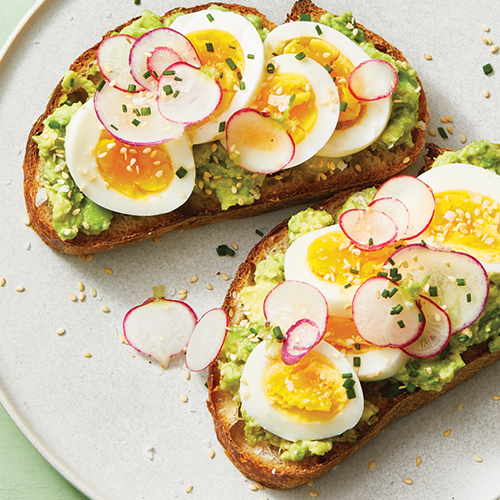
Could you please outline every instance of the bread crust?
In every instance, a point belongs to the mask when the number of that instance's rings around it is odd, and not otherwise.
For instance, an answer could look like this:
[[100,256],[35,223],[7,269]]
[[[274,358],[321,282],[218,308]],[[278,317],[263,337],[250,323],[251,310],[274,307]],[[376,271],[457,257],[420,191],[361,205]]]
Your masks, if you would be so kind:
[[[365,444],[381,433],[388,425],[420,408],[463,382],[494,362],[500,359],[500,351],[490,354],[487,342],[469,347],[461,356],[466,365],[457,371],[453,380],[445,385],[442,391],[426,391],[418,389],[413,393],[405,391],[391,401],[382,396],[384,390],[383,382],[362,383],[364,398],[379,407],[377,415],[378,421],[370,426],[365,423],[357,425],[358,438],[355,443],[345,442],[334,442],[332,450],[323,456],[313,456],[298,462],[281,461],[279,450],[271,445],[261,444],[257,447],[251,446],[244,437],[244,424],[239,413],[239,404],[232,400],[232,396],[220,388],[220,374],[217,362],[211,365],[208,378],[209,396],[207,406],[212,415],[216,434],[228,457],[244,476],[269,488],[276,489],[289,489],[302,485],[332,469]],[[223,306],[230,317],[230,327],[237,326],[244,317],[242,304],[239,300],[239,292],[246,286],[254,284],[253,275],[257,264],[274,253],[285,252],[289,246],[287,221],[283,221],[254,247],[246,260],[240,267],[227,293]],[[340,208],[347,197],[356,190],[336,194],[335,196],[314,208],[326,210],[333,215]],[[432,154],[437,153],[437,149],[432,148]]]
[[[223,211],[215,195],[193,193],[186,203],[173,212],[156,216],[139,217],[115,213],[109,229],[96,236],[85,235],[81,232],[72,240],[61,241],[52,226],[52,213],[48,202],[36,205],[37,194],[42,184],[43,161],[39,157],[37,145],[32,138],[43,131],[43,122],[56,108],[64,92],[59,82],[43,114],[34,125],[29,135],[23,167],[24,175],[24,193],[27,210],[32,226],[48,246],[63,253],[82,255],[108,250],[159,236],[169,231],[193,228],[222,220],[249,217],[299,204],[315,202],[330,196],[335,192],[353,187],[360,188],[380,182],[400,172],[415,160],[423,148],[425,135],[425,127],[414,129],[412,133],[414,147],[397,146],[391,152],[379,153],[380,158],[369,157],[371,164],[360,154],[355,154],[345,171],[336,170],[312,177],[306,164],[268,176],[261,187],[261,197],[251,205],[235,206]],[[85,76],[96,59],[98,43],[81,55],[69,68],[77,73]],[[401,52],[376,34],[358,25],[365,33],[367,40],[373,43],[377,49],[390,54],[397,59],[405,61]],[[315,6],[308,0],[300,0],[293,8],[287,20],[298,19],[299,13],[309,13],[315,18],[326,11]],[[253,8],[232,4],[214,3],[242,14],[252,13],[262,18],[264,27],[272,29],[276,26]],[[422,89],[419,103],[418,120],[427,126],[429,118],[425,94]],[[190,8],[178,8],[166,13],[163,18],[180,11],[187,13],[203,10],[212,4],[205,4]],[[103,39],[133,22],[136,18],[105,34]],[[359,170],[354,169],[354,165],[360,165]]]

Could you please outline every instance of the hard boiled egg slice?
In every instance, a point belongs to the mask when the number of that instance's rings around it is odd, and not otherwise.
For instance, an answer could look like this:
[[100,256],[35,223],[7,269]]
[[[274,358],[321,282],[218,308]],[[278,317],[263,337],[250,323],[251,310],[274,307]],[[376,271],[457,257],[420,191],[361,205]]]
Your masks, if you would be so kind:
[[418,177],[433,190],[436,201],[434,216],[427,230],[417,240],[423,239],[430,244],[436,246],[448,246],[476,257],[483,265],[488,274],[500,272],[500,176],[493,172],[470,164],[450,164],[433,168]]
[[335,130],[323,148],[317,154],[321,156],[339,158],[352,154],[365,148],[377,140],[387,125],[392,107],[392,101],[391,97],[369,102],[358,101],[350,92],[348,88],[348,79],[351,72],[356,66],[370,58],[362,49],[346,36],[332,28],[312,22],[304,21],[285,23],[273,30],[268,36],[264,44],[266,60],[276,54],[295,54],[302,53],[318,62],[335,81],[339,95],[339,104],[344,110],[340,112],[338,123]]
[[263,46],[259,33],[249,20],[237,13],[214,10],[204,10],[177,17],[169,27],[186,36],[193,45],[201,61],[202,69],[212,76],[222,88],[223,98],[215,112],[207,119],[190,127],[194,145],[223,138],[225,123],[234,112],[247,106],[263,77],[264,65]]
[[[280,352],[281,344],[275,343],[268,347],[267,342],[262,342],[252,352],[246,362],[240,382],[240,394],[243,408],[260,426],[278,436],[291,441],[300,440],[316,440],[338,435],[355,426],[363,413],[364,399],[358,378],[345,358],[334,348],[325,342],[319,344],[296,364],[287,366],[281,361]],[[346,383],[354,389],[350,392],[343,386],[348,378],[351,382]],[[343,379],[343,375],[351,375]]]
[[186,202],[194,187],[195,175],[195,166],[191,148],[184,137],[154,146],[132,146],[121,142],[110,135],[101,125],[95,112],[93,103],[90,99],[76,113],[68,126],[65,144],[66,160],[70,172],[79,189],[90,199],[100,206],[119,213],[144,216],[170,212]]

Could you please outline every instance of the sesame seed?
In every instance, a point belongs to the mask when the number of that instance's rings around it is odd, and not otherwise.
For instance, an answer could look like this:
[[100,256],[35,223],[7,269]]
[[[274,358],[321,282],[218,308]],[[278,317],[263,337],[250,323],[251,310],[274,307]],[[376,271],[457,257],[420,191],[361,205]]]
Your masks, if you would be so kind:
[[464,144],[466,143],[467,139],[466,134],[462,134],[461,139],[461,143]]
[[484,89],[483,92],[484,97],[489,98],[490,96],[490,92],[486,89]]
[[483,35],[481,36],[481,40],[482,40],[484,44],[488,45],[492,45],[492,41],[487,37]]
[[241,394],[241,398],[243,399],[247,399],[250,395],[250,393],[246,390],[242,390],[240,394]]
[[93,258],[94,257],[93,254],[89,254],[85,256],[85,260],[87,263],[91,261]]
[[451,126],[447,126],[447,131],[451,134],[453,134],[453,130]]
[[457,410],[461,410],[463,408],[464,404],[463,402],[459,403],[457,406]]
[[84,285],[81,281],[78,283],[78,287],[79,291],[83,291],[85,289]]
[[90,290],[91,296],[95,298],[97,294],[97,293],[94,287],[91,287]]
[[221,273],[221,276],[224,281],[228,281],[229,280],[229,276],[225,273]]
[[84,357],[89,358],[93,357],[92,356],[91,353],[90,353],[87,351],[86,351],[83,353]]
[[371,461],[368,465],[368,469],[371,469],[375,467],[376,463],[375,461]]
[[483,462],[482,458],[478,455],[476,455],[475,454],[474,459],[477,463],[481,463]]
[[154,243],[159,243],[160,241],[160,236],[158,235],[154,237],[153,240]]
[[403,161],[403,164],[405,164],[409,162],[410,161],[410,157],[405,157]]
[[315,498],[319,496],[317,495],[319,495],[317,491],[313,490],[312,489],[309,493],[310,496]]
[[65,329],[61,327],[62,328],[58,328],[56,331],[56,332],[59,336],[64,335],[65,331]]
[[179,289],[178,292],[179,295],[183,295],[188,293],[189,292],[185,289]]
[[69,297],[71,301],[76,302],[77,300],[76,294],[75,296],[73,293],[69,293]]
[[362,170],[361,165],[357,164],[354,167],[354,168],[359,174]]
[[427,60],[431,60],[433,59],[431,55],[428,53],[424,53],[424,58]]
[[238,245],[234,242],[232,242],[231,245],[232,248],[237,251],[239,249]]
[[29,226],[31,223],[30,219],[28,218],[23,218],[22,221],[26,226]]
[[251,491],[256,491],[258,490],[257,486],[253,483],[250,483],[248,486]]
[[445,120],[446,118],[447,122],[451,122],[450,123],[454,121],[452,119],[449,115],[445,115]]
[[0,287],[3,287],[4,286],[6,282],[5,278],[0,278]]
[[449,121],[445,118],[440,118],[440,120],[442,123],[446,123]]
[[228,314],[231,319],[234,315],[234,312],[231,308],[228,313]]
[[481,25],[481,29],[485,32],[490,32],[490,28],[486,25],[482,24],[484,25]]
[[109,313],[110,311],[110,309],[106,306],[101,306],[101,311],[105,313]]
[[129,344],[124,334],[122,333],[121,332],[119,339],[120,337],[120,341],[122,344],[129,345]]
[[313,480],[311,480],[306,483],[306,484],[310,486],[314,485],[313,484]]
[[185,379],[189,381],[191,376],[189,371],[186,370],[184,373]]
[[158,170],[156,174],[156,177],[159,178],[163,176],[163,170]]
[[105,273],[109,274],[110,275],[114,274],[113,273],[112,269],[110,268],[105,267],[104,269]]
[[209,283],[207,283],[206,286],[207,290],[213,290],[213,286]]
[[83,302],[84,301],[86,296],[85,295],[83,292],[81,294],[80,292],[79,298],[80,302]]
[[180,397],[182,402],[185,403],[189,402],[188,401],[188,397],[184,394],[182,393]]
[[500,48],[496,45],[493,45],[491,49],[491,53],[496,53],[499,49]]
[[443,434],[444,437],[449,437],[451,433],[451,429],[447,429],[449,430],[446,430]]
[[417,456],[416,459],[416,466],[418,467],[420,466],[422,462],[422,458],[419,456]]
[[412,485],[413,483],[413,481],[411,479],[407,478],[405,478],[404,480],[403,478],[403,482],[407,485]]
[[190,494],[193,489],[193,486],[189,485],[190,486],[187,486],[185,490],[186,492],[186,493]]
[[436,131],[433,129],[429,129],[429,135],[432,135],[430,136],[435,137],[436,135]]
[[213,449],[209,449],[208,451],[208,455],[210,459],[213,459],[215,457],[215,453]]
[[498,395],[493,395],[492,398],[494,401],[500,401],[500,396]]

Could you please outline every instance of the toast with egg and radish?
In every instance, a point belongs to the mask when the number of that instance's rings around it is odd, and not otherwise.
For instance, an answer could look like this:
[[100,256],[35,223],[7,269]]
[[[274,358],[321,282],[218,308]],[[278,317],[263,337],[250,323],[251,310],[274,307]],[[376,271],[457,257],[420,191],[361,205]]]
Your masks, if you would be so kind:
[[[419,178],[398,175],[376,188],[339,193],[312,209],[307,209],[277,226],[254,247],[233,280],[223,306],[230,318],[228,336],[217,361],[209,368],[209,409],[213,417],[216,434],[230,460],[248,478],[270,488],[285,489],[302,485],[330,470],[383,431],[386,426],[439,397],[500,358],[500,277],[499,230],[500,176],[487,170],[495,153],[500,166],[500,147],[478,140],[449,160],[443,160]],[[336,407],[364,398],[364,410],[346,424]],[[341,367],[336,377],[329,371],[339,358],[349,361],[349,368]],[[321,352],[308,360],[319,344],[327,358],[321,365]],[[348,401],[340,398],[338,391],[343,388]],[[461,238],[454,233],[462,234],[466,223],[468,235]],[[450,227],[442,229],[450,218]],[[323,405],[329,399],[332,407]]]
[[[253,8],[218,3],[175,9],[160,17],[148,12],[104,35],[102,42],[81,54],[55,89],[45,111],[31,129],[23,167],[25,202],[33,228],[50,247],[65,253],[82,255],[102,251],[159,236],[173,229],[186,229],[222,220],[252,216],[293,205],[324,199],[335,191],[371,185],[396,174],[413,162],[422,149],[428,118],[426,99],[419,79],[397,48],[357,23],[349,12],[338,18],[305,0],[295,3],[282,30]],[[370,88],[363,83],[368,80],[374,83]]]

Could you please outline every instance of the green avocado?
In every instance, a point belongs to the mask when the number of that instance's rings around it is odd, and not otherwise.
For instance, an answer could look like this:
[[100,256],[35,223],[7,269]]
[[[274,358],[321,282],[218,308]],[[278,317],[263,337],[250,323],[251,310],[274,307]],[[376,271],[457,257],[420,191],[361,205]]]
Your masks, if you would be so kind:
[[148,10],[144,10],[139,18],[121,30],[119,34],[125,34],[138,38],[149,31],[154,29],[161,28],[165,27],[159,16],[155,14]]

